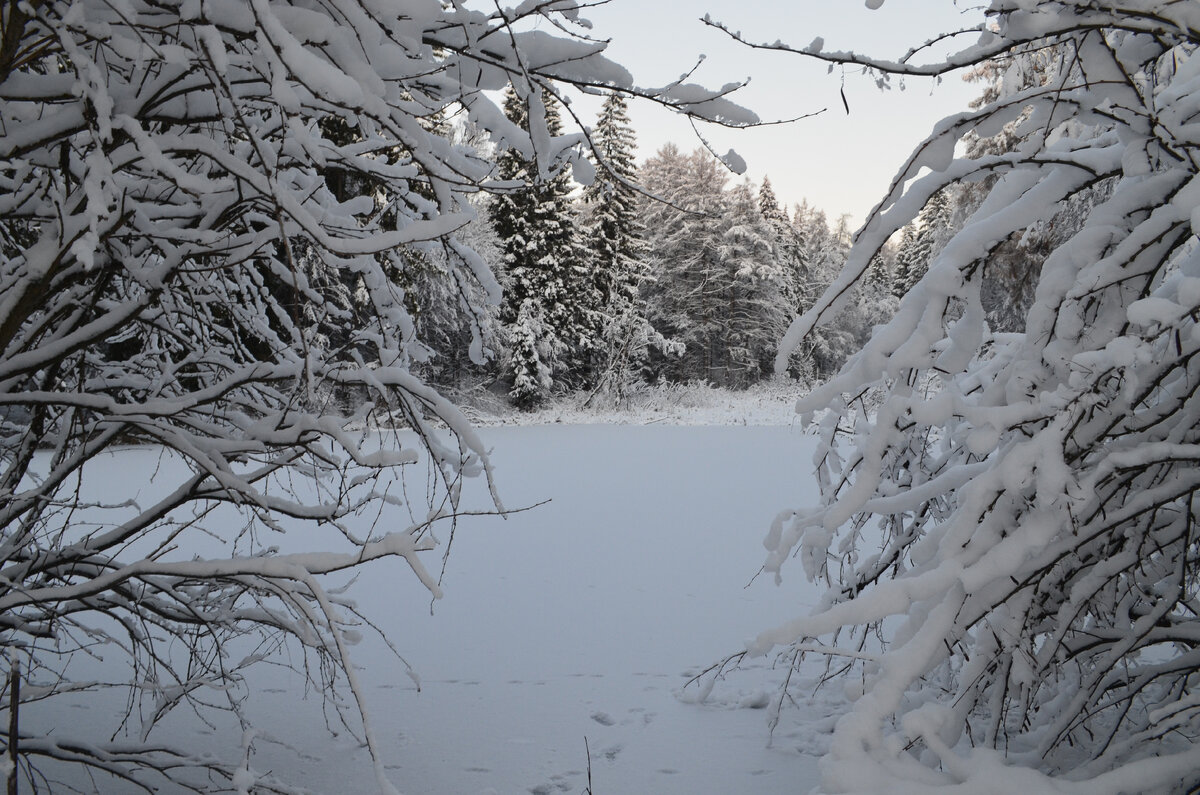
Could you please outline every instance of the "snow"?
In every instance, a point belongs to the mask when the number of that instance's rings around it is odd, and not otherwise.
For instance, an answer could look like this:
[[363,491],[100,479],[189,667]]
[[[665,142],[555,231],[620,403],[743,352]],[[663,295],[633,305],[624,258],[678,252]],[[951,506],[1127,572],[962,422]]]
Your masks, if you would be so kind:
[[734,150],[730,148],[721,158],[722,162],[732,171],[736,174],[740,175],[745,173],[747,169],[746,161]]
[[600,54],[605,49],[603,44],[589,42],[585,43],[564,39],[539,30],[515,33],[516,42],[525,58],[527,68],[539,69],[564,79],[576,79],[585,82],[622,86],[630,85],[634,78],[627,70]]
[[698,383],[682,385],[674,384],[632,390],[622,405],[615,407],[587,406],[585,395],[562,399],[534,411],[515,411],[506,406],[487,405],[485,410],[467,412],[476,425],[524,425],[567,424],[719,426],[726,425],[755,426],[798,426],[794,408],[798,387],[787,379],[771,382],[762,382],[745,391],[735,392]]
[[[756,573],[762,564],[762,540],[777,505],[815,501],[815,484],[803,475],[816,441],[788,424],[795,390],[778,386],[737,394],[689,386],[623,411],[592,411],[563,406],[520,417],[528,424],[483,426],[477,433],[491,451],[500,495],[510,508],[539,505],[508,517],[466,517],[458,523],[437,602],[403,564],[369,565],[345,594],[383,633],[419,676],[420,688],[374,632],[346,632],[388,781],[405,793],[579,793],[586,787],[589,749],[593,789],[611,793],[805,793],[817,783],[817,759],[842,697],[820,693],[786,712],[791,722],[769,733],[766,708],[777,695],[780,673],[762,659],[717,684],[703,704],[690,678],[743,647],[751,635],[815,604],[819,591],[796,576],[780,587]],[[306,689],[301,675],[275,666],[259,666],[249,672],[250,708],[259,734],[234,786],[246,786],[258,770],[318,792],[379,792],[371,757],[350,734],[329,735],[322,713],[322,694]],[[170,716],[159,738],[235,761],[243,756],[243,732],[219,722],[211,729],[182,714]],[[146,448],[125,450],[99,466],[89,488],[115,492],[131,478],[171,477],[173,464]],[[104,726],[112,713],[61,697],[23,710],[22,720],[57,725]],[[486,485],[477,482],[466,507],[486,507]],[[282,550],[313,548],[313,539],[281,537]],[[439,552],[422,557],[436,575]],[[149,501],[149,484],[137,498]]]

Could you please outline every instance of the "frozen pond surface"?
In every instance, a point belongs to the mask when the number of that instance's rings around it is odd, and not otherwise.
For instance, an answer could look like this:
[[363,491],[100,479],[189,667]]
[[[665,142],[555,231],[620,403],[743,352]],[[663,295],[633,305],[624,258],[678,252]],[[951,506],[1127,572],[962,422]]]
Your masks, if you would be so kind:
[[[795,569],[782,587],[754,576],[763,558],[762,538],[778,509],[814,502],[810,471],[813,440],[788,427],[716,427],[554,425],[485,428],[480,432],[493,450],[500,493],[510,509],[550,499],[550,503],[511,516],[466,518],[458,526],[443,584],[446,597],[434,604],[407,567],[377,565],[362,572],[351,593],[420,675],[421,692],[376,637],[367,636],[355,650],[391,781],[404,793],[582,793],[587,785],[587,738],[595,795],[639,793],[797,793],[817,783],[812,731],[778,731],[769,747],[765,710],[767,694],[781,680],[766,658],[721,686],[708,704],[689,703],[678,695],[690,676],[740,648],[745,639],[810,607],[816,594]],[[368,756],[351,736],[327,734],[319,694],[305,691],[302,678],[280,667],[260,668],[254,676],[251,713],[265,730],[293,748],[290,752],[261,742],[251,765],[321,793],[377,792]],[[241,738],[235,728],[205,727],[186,716],[175,716],[163,737],[236,758]],[[793,716],[810,727],[828,724],[828,709],[809,703],[819,714]],[[79,716],[75,715],[40,715],[53,722]]]

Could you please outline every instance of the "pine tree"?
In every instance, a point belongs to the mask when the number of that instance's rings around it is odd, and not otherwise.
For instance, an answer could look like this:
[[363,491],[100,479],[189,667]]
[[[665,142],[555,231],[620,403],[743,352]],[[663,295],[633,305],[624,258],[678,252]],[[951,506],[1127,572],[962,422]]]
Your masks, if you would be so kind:
[[[730,373],[726,380],[729,385],[743,387],[770,375],[777,346],[791,319],[792,293],[791,272],[795,271],[794,263],[786,263],[784,250],[788,243],[785,232],[763,216],[761,197],[757,200],[750,185],[745,182],[734,187],[728,194],[728,228],[723,231],[720,253],[732,277],[727,292],[727,339]],[[786,254],[792,256],[798,255],[798,248],[791,245]]]
[[547,325],[544,305],[534,297],[527,297],[521,302],[509,333],[509,354],[513,376],[513,386],[509,395],[517,406],[523,408],[533,408],[542,400],[552,386],[552,375],[549,363],[554,361],[559,351],[555,346],[561,346],[561,342]]
[[714,378],[715,371],[723,371],[723,337],[718,314],[722,301],[722,285],[728,280],[718,258],[719,232],[717,225],[727,216],[727,206],[723,192],[726,176],[718,161],[704,153],[685,155],[670,143],[646,163],[642,177],[647,190],[657,198],[644,201],[642,211],[647,223],[649,249],[654,279],[646,288],[647,314],[655,330],[682,347],[679,356],[651,358],[651,375],[677,381]]
[[939,252],[951,235],[954,209],[950,195],[951,189],[947,188],[933,195],[922,210],[916,222],[905,227],[898,257],[897,276],[893,288],[895,296],[902,297],[925,274],[932,260]]
[[596,300],[596,337],[603,342],[594,347],[585,374],[592,387],[612,390],[619,399],[632,368],[644,358],[650,332],[637,286],[646,278],[644,228],[638,216],[638,195],[633,186],[637,176],[635,161],[636,140],[628,119],[626,102],[622,94],[613,92],[606,98],[592,137],[598,159],[597,176],[583,194],[590,213],[586,227],[590,250],[592,294]]
[[924,254],[920,249],[917,242],[918,226],[915,221],[906,225],[903,230],[896,257],[896,269],[892,287],[893,294],[898,298],[903,296],[911,287],[919,277],[913,275],[921,273],[924,265]]
[[636,140],[627,115],[626,101],[622,95],[614,92],[605,101],[593,135],[593,141],[600,161],[596,179],[585,191],[584,198],[592,207],[589,235],[597,287],[603,308],[632,301],[636,293],[638,270],[641,266],[638,257],[642,252],[643,228],[637,218],[637,194],[633,187],[637,174],[635,162]]
[[803,311],[811,299],[806,297],[809,276],[803,236],[800,230],[794,225],[780,205],[768,177],[764,178],[758,193],[758,204],[761,215],[769,227],[777,258],[787,277],[785,285],[785,297],[794,313]]
[[890,247],[873,258],[865,278],[865,284],[869,286],[874,293],[881,294],[891,294],[893,282],[894,249]]
[[[498,161],[500,179],[522,184],[497,198],[490,211],[503,254],[502,268],[505,291],[500,317],[511,339],[520,339],[520,355],[512,357],[511,365],[514,387],[510,395],[516,405],[530,409],[544,400],[553,385],[569,383],[573,362],[594,348],[596,323],[593,315],[596,302],[585,264],[585,255],[577,241],[569,175],[563,170],[547,177],[541,174],[535,161],[511,148]],[[561,122],[553,99],[548,94],[522,99],[511,86],[506,92],[504,107],[508,119],[524,128],[530,122],[529,102],[537,102],[544,113],[545,126],[551,137],[561,133]],[[526,304],[532,301],[539,306],[536,310]]]
[[[802,242],[802,257],[807,266],[799,311],[807,311],[814,298],[824,291],[844,265],[848,244],[844,227],[840,233],[830,228],[825,212],[811,207],[805,201],[795,208],[793,222]],[[814,331],[804,345],[799,346],[791,353],[788,370],[804,380],[821,380],[837,370],[841,363],[857,348],[862,323],[851,311],[857,307],[856,303],[831,322]]]

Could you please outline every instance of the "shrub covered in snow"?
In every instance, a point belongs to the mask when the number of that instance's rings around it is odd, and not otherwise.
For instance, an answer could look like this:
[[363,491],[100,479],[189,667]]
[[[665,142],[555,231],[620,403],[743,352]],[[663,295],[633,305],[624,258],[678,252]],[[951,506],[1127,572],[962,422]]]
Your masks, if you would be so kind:
[[[100,776],[101,787],[156,788],[165,778],[188,786],[276,792],[284,783],[251,772],[248,744],[240,769],[152,741],[152,730],[173,709],[228,710],[244,723],[242,671],[290,642],[292,663],[322,688],[341,681],[351,699],[331,696],[331,716],[361,730],[387,788],[348,654],[361,622],[352,601],[332,590],[330,576],[382,558],[410,567],[436,597],[439,587],[421,561],[436,543],[431,525],[456,513],[459,478],[489,469],[484,450],[457,410],[412,373],[428,355],[406,291],[434,261],[467,316],[477,295],[499,301],[497,283],[481,259],[451,236],[475,216],[471,193],[519,188],[499,181],[474,147],[452,143],[441,128],[444,114],[458,112],[530,161],[544,180],[573,162],[587,173],[583,133],[551,135],[541,97],[563,83],[640,93],[676,109],[735,124],[754,120],[720,93],[676,83],[660,92],[636,91],[627,72],[600,55],[605,45],[581,34],[580,4],[569,0],[476,10],[462,2],[346,0],[36,0],[0,10],[0,647],[14,651],[26,687],[5,692],[10,759],[25,780],[44,784],[69,762]],[[73,735],[70,725],[40,736],[17,719],[20,703],[121,688],[126,743]],[[133,442],[165,450],[158,477],[179,476],[159,492],[132,476],[117,493],[95,493],[91,476],[116,446]],[[418,457],[393,439],[351,429],[401,424],[414,428],[432,455],[436,497],[401,514],[400,469]],[[491,97],[509,83],[530,108],[526,129],[509,122]],[[113,679],[93,679],[71,661],[89,654],[127,662]],[[455,432],[434,438],[433,417]],[[471,354],[484,355],[477,332]]]
[[[801,413],[831,407],[817,425],[822,444],[815,461],[824,493],[819,505],[782,514],[769,533],[767,570],[781,575],[794,565],[831,586],[815,612],[760,635],[749,651],[825,652],[862,682],[862,695],[837,726],[825,768],[825,790],[837,792],[1190,792],[1200,785],[1200,530],[1195,515],[1200,484],[1200,325],[1200,54],[1200,5],[1170,1],[1094,2],[992,0],[986,27],[966,32],[974,42],[937,63],[919,65],[916,50],[895,63],[813,48],[802,53],[834,63],[864,65],[882,75],[939,75],[996,58],[1018,70],[1029,57],[1050,64],[1045,79],[940,123],[909,159],[858,235],[843,275],[792,329],[779,361],[865,277],[873,256],[946,185],[995,178],[989,194],[904,297],[897,313],[835,377],[799,403]],[[986,325],[979,289],[997,247],[1074,200],[1086,210],[1077,233],[1056,246],[1044,262],[1022,333],[993,333]],[[956,159],[955,147],[969,135],[991,136],[1016,120],[1010,150]],[[874,412],[852,411],[861,394],[882,394]]]

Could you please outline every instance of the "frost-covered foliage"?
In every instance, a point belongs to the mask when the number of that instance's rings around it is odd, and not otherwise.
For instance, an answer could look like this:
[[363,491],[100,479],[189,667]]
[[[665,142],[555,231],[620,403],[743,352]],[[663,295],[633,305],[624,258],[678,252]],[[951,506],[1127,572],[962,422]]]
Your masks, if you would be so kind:
[[[1114,181],[1109,178],[1075,194],[1044,218],[1017,233],[991,251],[981,282],[981,302],[992,331],[1022,331],[1027,313],[1032,303],[1040,269],[1048,254],[1079,231],[1091,208],[1108,197]],[[971,107],[1004,100],[1021,91],[1051,82],[1060,66],[1067,63],[1057,48],[1050,47],[993,59],[968,70],[967,79],[984,83],[983,94]],[[970,158],[1011,152],[1024,136],[1045,134],[1026,123],[1028,116],[1024,110],[989,138],[974,133],[965,137],[966,151]],[[998,177],[993,175],[959,187],[952,225],[956,228],[985,200]]]
[[769,230],[770,238],[777,262],[783,273],[783,299],[791,312],[803,311],[816,296],[811,287],[812,276],[806,248],[804,234],[801,229],[793,225],[787,213],[779,203],[768,177],[765,177],[758,191],[758,201],[759,211]]
[[[489,378],[496,368],[502,342],[498,317],[498,306],[490,300],[484,285],[477,280],[463,279],[460,270],[452,266],[457,260],[442,246],[429,251],[410,251],[409,261],[419,266],[396,276],[394,281],[403,286],[406,306],[414,319],[414,333],[430,353],[424,361],[414,363],[414,372],[441,391],[455,392]],[[499,261],[498,242],[484,210],[489,195],[482,194],[470,198],[471,210],[478,213],[476,218],[455,231],[454,238],[489,264]],[[442,128],[454,144],[474,150],[476,157],[491,159],[492,150],[487,131],[467,121]],[[480,339],[482,356],[471,356],[471,346],[476,337]]]
[[[767,176],[758,190],[758,201],[760,213],[770,232],[771,243],[783,275],[783,287],[782,294],[787,314],[794,316],[805,311],[819,293],[813,282],[813,275],[804,233],[798,226],[794,225],[786,210],[780,204]],[[809,350],[798,350],[794,352],[788,368],[790,374],[810,381],[816,369]]]
[[[848,53],[801,51],[834,63],[862,63],[884,75],[934,74],[1026,53],[1051,53],[1058,62],[1050,77],[941,122],[898,173],[894,185],[858,234],[843,274],[790,333],[780,357],[846,299],[881,247],[947,185],[996,177],[990,191],[899,304],[899,311],[833,379],[799,404],[806,417],[819,410],[821,505],[780,515],[769,534],[767,570],[780,576],[795,565],[832,586],[815,612],[760,635],[749,651],[828,655],[860,696],[836,727],[823,785],[830,792],[1194,792],[1200,782],[1200,528],[1195,517],[1200,483],[1200,369],[1200,248],[1200,4],[1157,0],[1124,3],[994,0],[987,11],[990,27],[966,33],[974,43],[927,67],[915,56],[888,63]],[[1077,231],[1045,256],[1021,333],[995,333],[986,323],[980,289],[997,247],[1108,180],[1113,186],[1083,210]],[[1011,149],[955,159],[955,146],[970,134],[988,137],[1020,117]]]
[[898,297],[903,297],[928,269],[929,264],[945,244],[951,233],[951,225],[954,208],[950,198],[951,189],[943,189],[932,196],[915,221],[905,226],[896,256],[896,266],[892,287],[893,293]]
[[619,404],[628,390],[638,380],[650,346],[663,344],[645,316],[645,306],[639,296],[638,287],[649,276],[646,261],[645,228],[638,213],[636,138],[628,117],[626,99],[617,92],[607,96],[592,134],[593,144],[599,157],[596,179],[583,192],[587,216],[585,237],[589,252],[589,268],[601,326],[599,343],[589,358],[586,377],[595,395],[603,394]]
[[[81,765],[103,788],[154,789],[171,779],[187,787],[272,791],[286,788],[275,776],[254,774],[249,755],[228,765],[153,741],[153,727],[175,708],[230,711],[244,727],[242,670],[289,643],[291,663],[323,687],[349,685],[330,699],[331,717],[361,732],[388,790],[348,653],[361,623],[336,574],[382,558],[412,569],[435,597],[440,589],[421,561],[435,545],[434,522],[454,514],[460,477],[489,469],[482,446],[455,409],[412,373],[428,357],[406,288],[422,289],[411,275],[415,256],[437,266],[467,319],[482,317],[475,298],[499,301],[497,282],[479,257],[449,235],[476,216],[471,194],[496,187],[490,163],[444,137],[440,116],[456,112],[536,164],[536,178],[548,179],[567,161],[583,162],[582,133],[554,137],[537,98],[563,80],[589,90],[617,88],[730,124],[754,121],[719,93],[676,84],[660,91],[635,90],[627,73],[602,57],[603,44],[581,35],[580,3],[560,0],[505,10],[432,0],[249,0],[38,0],[4,3],[0,18],[0,642],[25,674],[22,702],[123,690],[120,738],[76,737],[65,723],[43,736],[19,721],[11,689],[1,703],[20,735],[7,737],[22,779],[52,789],[65,764]],[[178,483],[129,482],[127,492],[95,494],[90,475],[116,445],[154,445],[191,473]],[[354,429],[407,426],[428,446],[438,488],[429,505],[402,506],[401,468],[418,457],[391,435]],[[510,85],[536,108],[525,130],[508,122],[489,94]],[[92,680],[71,660],[88,655],[125,661],[122,675]],[[484,354],[479,322],[473,322],[475,361]]]
[[657,197],[643,202],[652,279],[645,287],[648,317],[656,330],[684,348],[679,356],[656,357],[651,361],[655,374],[677,382],[699,379],[721,386],[744,387],[769,374],[777,335],[785,329],[791,308],[787,302],[789,278],[778,257],[772,230],[762,215],[753,191],[745,184],[726,189],[727,171],[724,165],[703,148],[684,156],[674,145],[666,145],[644,165],[643,178],[647,191]]
[[[790,351],[787,370],[809,383],[824,381],[836,373],[848,357],[860,349],[874,326],[891,318],[896,303],[892,293],[892,248],[886,245],[873,260],[865,278],[851,291],[851,295],[823,325],[815,329]],[[804,265],[804,276],[797,286],[795,314],[805,313],[841,272],[845,264],[851,241],[847,219],[843,217],[831,228],[825,213],[804,202],[795,209],[793,226],[800,241],[800,257]]]
[[636,139],[628,118],[626,99],[618,93],[612,93],[606,98],[592,135],[594,146],[601,161],[598,165],[596,179],[585,189],[583,198],[590,207],[587,238],[592,260],[593,280],[603,308],[625,306],[635,301],[643,263],[639,260],[644,254],[643,236],[644,227],[637,216],[637,198]]
[[[536,158],[511,148],[499,157],[499,178],[515,186],[495,198],[490,209],[495,232],[504,253],[500,265],[505,290],[500,316],[512,341],[509,368],[514,382],[510,395],[515,405],[530,409],[545,399],[553,383],[564,383],[577,368],[574,362],[588,355],[597,342],[596,296],[587,269],[587,257],[576,232],[577,210],[570,197],[572,186],[569,172],[562,169],[549,176],[541,176]],[[532,98],[522,96],[511,86],[505,95],[504,107],[507,119],[519,127],[527,126],[532,112],[542,119],[549,135],[560,136],[562,127],[557,103],[549,91]]]

